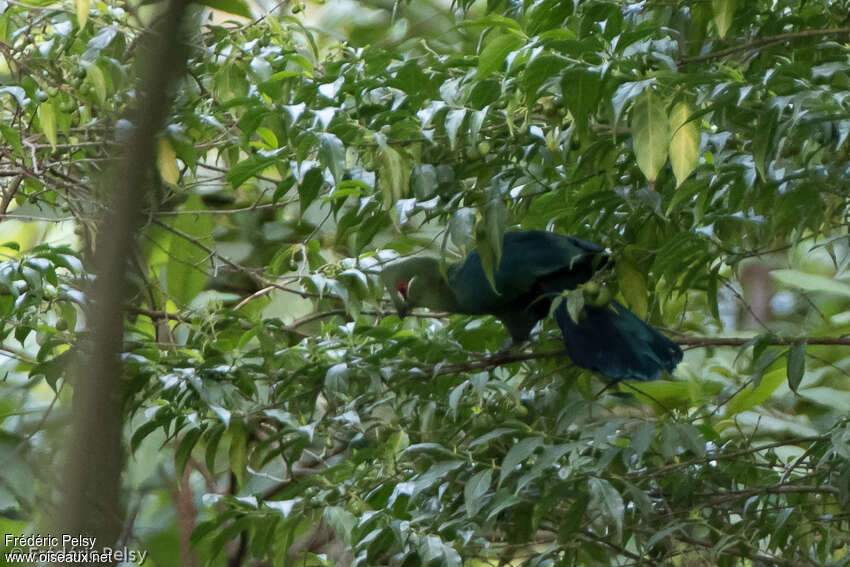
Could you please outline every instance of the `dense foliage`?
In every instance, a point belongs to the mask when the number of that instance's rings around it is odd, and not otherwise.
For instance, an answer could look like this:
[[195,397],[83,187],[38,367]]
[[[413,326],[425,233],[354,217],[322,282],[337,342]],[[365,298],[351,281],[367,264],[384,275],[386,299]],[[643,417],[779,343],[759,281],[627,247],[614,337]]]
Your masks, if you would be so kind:
[[[127,461],[124,542],[151,551],[150,564],[275,565],[844,565],[850,555],[850,400],[848,347],[850,284],[846,284],[850,67],[846,1],[562,2],[557,1],[284,3],[256,20],[238,0],[214,0],[195,7],[189,64],[166,128],[161,133],[146,223],[128,265],[133,288],[127,303],[125,364]],[[127,112],[136,99],[139,31],[156,15],[156,6],[112,2],[0,1],[2,175],[0,294],[4,378],[0,386],[0,532],[33,530],[54,508],[55,468],[73,388],[67,379],[73,353],[87,335],[83,311],[95,223],[109,188],[100,181],[132,128]],[[524,350],[494,357],[508,335],[495,319],[419,313],[400,321],[377,278],[383,261],[424,250],[452,261],[474,247],[493,265],[505,230],[548,229],[594,241],[612,250],[616,266],[599,277],[625,304],[689,348],[675,375],[654,383],[607,385],[561,356],[557,328],[548,318]],[[758,308],[759,294],[773,297],[772,308]],[[581,290],[564,299],[580,308]]]

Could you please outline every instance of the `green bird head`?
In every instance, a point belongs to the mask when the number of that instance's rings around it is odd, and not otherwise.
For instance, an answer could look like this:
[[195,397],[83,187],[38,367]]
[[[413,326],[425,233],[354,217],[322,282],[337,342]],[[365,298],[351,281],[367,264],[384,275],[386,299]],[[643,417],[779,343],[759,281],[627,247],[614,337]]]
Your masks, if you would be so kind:
[[458,306],[455,296],[441,272],[438,259],[423,257],[414,257],[397,260],[386,265],[382,272],[382,278],[398,313],[399,317],[404,318],[413,308],[423,307],[436,311],[458,312]]

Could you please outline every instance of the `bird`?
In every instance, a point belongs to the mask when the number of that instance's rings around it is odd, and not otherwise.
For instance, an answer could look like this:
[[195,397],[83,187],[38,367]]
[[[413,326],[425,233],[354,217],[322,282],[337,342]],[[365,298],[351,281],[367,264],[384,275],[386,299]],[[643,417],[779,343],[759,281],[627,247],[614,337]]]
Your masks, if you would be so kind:
[[[549,314],[552,302],[564,292],[589,282],[596,271],[603,268],[610,260],[603,248],[585,240],[548,231],[519,230],[505,233],[499,265],[494,271],[492,283],[486,276],[479,251],[472,251],[461,261],[442,268],[438,258],[417,256],[394,260],[383,267],[381,277],[401,318],[417,307],[463,315],[492,315],[502,322],[515,345],[525,341],[536,324]],[[563,300],[554,309],[554,317],[562,332],[566,353],[575,365],[602,375],[608,381],[632,380],[647,381],[659,379],[664,371],[672,373],[683,357],[681,348],[613,298],[600,305],[595,302],[586,302],[576,321],[571,317]]]

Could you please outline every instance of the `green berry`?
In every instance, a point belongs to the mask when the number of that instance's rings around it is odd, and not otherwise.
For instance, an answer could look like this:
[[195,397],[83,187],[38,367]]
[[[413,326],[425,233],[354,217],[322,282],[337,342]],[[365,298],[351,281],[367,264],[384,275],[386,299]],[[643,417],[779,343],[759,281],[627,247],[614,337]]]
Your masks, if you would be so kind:
[[585,283],[582,287],[582,291],[584,296],[585,302],[589,303],[594,300],[599,294],[600,290],[600,286],[598,282],[592,280]]
[[610,302],[612,298],[612,294],[610,290],[607,286],[603,285],[600,288],[598,293],[595,298],[588,302],[591,306],[596,307],[602,307],[606,305]]

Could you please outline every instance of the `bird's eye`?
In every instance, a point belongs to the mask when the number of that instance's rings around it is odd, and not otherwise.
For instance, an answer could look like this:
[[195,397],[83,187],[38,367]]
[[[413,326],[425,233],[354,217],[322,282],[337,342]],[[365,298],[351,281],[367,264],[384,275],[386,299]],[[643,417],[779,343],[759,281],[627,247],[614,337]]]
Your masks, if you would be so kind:
[[399,294],[405,299],[407,299],[408,293],[408,284],[409,284],[408,280],[399,280],[396,285],[396,288]]

